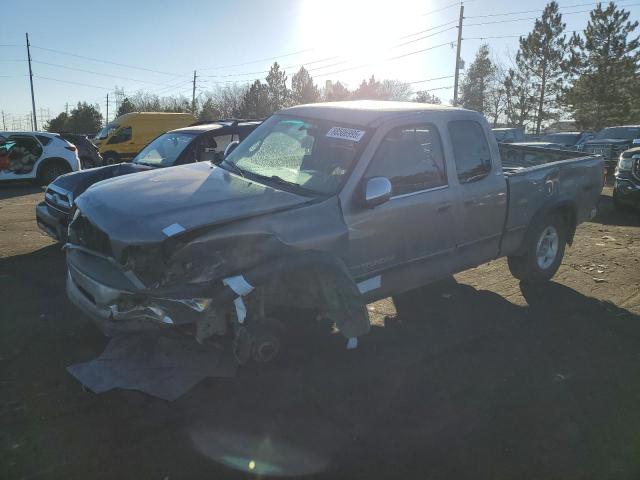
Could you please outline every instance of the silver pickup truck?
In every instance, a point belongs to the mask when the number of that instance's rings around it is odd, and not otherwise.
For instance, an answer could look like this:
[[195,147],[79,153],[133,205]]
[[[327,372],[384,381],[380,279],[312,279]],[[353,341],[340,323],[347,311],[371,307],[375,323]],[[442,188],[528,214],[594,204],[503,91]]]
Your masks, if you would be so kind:
[[277,354],[285,325],[273,316],[283,306],[308,308],[333,321],[351,348],[369,329],[366,303],[389,296],[394,296],[504,255],[514,276],[526,282],[548,281],[556,272],[578,224],[592,217],[603,185],[603,158],[575,152],[497,144],[483,115],[463,109],[414,103],[358,101],[297,106],[275,113],[232,150],[218,166],[204,162],[126,176],[97,183],[76,199],[77,210],[69,228],[67,289],[69,298],[107,333],[170,329],[204,340],[219,334],[230,339],[238,362],[270,360]]

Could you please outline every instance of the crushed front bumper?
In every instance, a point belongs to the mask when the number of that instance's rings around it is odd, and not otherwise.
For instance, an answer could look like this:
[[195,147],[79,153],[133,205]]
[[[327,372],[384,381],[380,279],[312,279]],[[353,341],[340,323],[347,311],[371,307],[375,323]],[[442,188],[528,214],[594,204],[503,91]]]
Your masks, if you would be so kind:
[[140,292],[129,277],[105,259],[71,248],[67,253],[68,274],[66,284],[67,295],[71,302],[96,323],[103,332],[109,335],[120,333],[127,333],[162,330],[169,327],[194,323],[204,318],[206,314],[201,298],[184,299],[155,297]]
[[57,241],[62,243],[66,242],[67,236],[67,229],[69,218],[68,214],[61,211],[59,212],[52,212],[50,207],[45,202],[41,202],[36,207],[36,219],[38,227],[45,233]]

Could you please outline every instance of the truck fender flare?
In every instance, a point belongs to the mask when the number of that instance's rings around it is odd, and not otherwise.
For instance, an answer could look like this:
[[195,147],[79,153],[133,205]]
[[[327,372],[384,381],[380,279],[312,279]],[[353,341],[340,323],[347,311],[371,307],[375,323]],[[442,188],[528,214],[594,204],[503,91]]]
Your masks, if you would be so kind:
[[[306,251],[291,255],[279,257],[255,267],[238,275],[223,279],[224,288],[221,294],[226,301],[232,301],[249,293],[255,288],[265,285],[269,282],[288,276],[296,275],[303,279],[309,278],[309,288],[315,285],[314,280],[321,276],[329,284],[329,288],[323,288],[321,292],[322,300],[330,313],[331,318],[342,335],[348,338],[357,337],[368,333],[370,329],[370,324],[366,307],[364,300],[356,284],[344,262],[332,253],[315,251]],[[307,288],[307,285],[297,285],[301,288]]]
[[559,213],[565,221],[567,228],[567,243],[571,246],[576,231],[577,205],[575,201],[567,198],[568,199],[555,199],[541,207],[532,217],[526,232],[523,243],[518,252],[523,253],[523,249],[532,234],[535,225],[542,221],[547,215]]

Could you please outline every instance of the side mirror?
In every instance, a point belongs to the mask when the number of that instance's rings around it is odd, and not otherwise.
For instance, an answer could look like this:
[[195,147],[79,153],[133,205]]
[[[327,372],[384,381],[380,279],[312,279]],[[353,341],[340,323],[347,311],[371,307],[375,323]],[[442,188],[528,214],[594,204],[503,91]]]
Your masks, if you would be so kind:
[[364,192],[364,197],[363,202],[366,207],[371,208],[386,202],[391,198],[392,192],[392,185],[389,179],[385,177],[374,177],[367,180]]
[[225,149],[224,154],[224,158],[225,158],[235,150],[239,144],[239,141],[236,140],[229,143]]

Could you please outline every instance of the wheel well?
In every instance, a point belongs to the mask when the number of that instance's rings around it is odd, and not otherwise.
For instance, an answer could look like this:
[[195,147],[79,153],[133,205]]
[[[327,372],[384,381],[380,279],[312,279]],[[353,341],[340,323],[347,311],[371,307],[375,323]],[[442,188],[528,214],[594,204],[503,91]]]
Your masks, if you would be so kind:
[[547,213],[552,214],[556,213],[560,215],[563,219],[567,228],[567,242],[570,246],[572,244],[576,229],[577,225],[576,219],[577,215],[575,206],[570,204],[563,204],[554,208]]
[[56,157],[51,157],[43,160],[39,165],[36,174],[37,177],[40,177],[43,168],[51,164],[57,163],[62,164],[67,167],[69,171],[73,171],[68,161],[62,158]]

